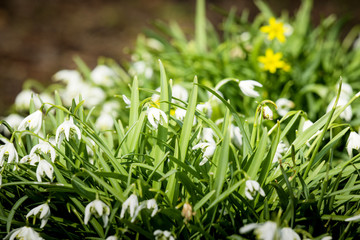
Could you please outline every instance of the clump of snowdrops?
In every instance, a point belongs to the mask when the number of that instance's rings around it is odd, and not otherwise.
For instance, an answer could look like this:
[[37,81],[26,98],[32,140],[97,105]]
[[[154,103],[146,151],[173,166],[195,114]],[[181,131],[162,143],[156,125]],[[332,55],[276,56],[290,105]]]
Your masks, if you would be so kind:
[[[292,43],[285,30],[291,28],[273,17],[262,2],[258,2],[264,14],[250,26],[258,27],[250,33],[245,58],[237,63],[245,63],[241,68],[232,60],[224,66],[244,71],[223,71],[224,77],[213,71],[221,71],[219,64],[196,67],[198,77],[189,77],[190,73],[179,78],[174,69],[185,67],[179,62],[170,63],[164,55],[166,69],[160,60],[146,67],[140,62],[131,63],[130,75],[110,59],[100,59],[98,66],[91,70],[77,57],[78,70],[62,70],[54,75],[54,80],[61,82],[45,89],[29,81],[39,94],[35,94],[28,86],[18,97],[14,107],[18,115],[10,115],[1,121],[2,133],[0,151],[0,233],[7,239],[255,239],[350,239],[358,236],[359,198],[360,137],[352,106],[358,105],[359,93],[354,94],[354,85],[347,74],[339,79],[339,75],[326,78],[332,89],[325,85],[318,88],[318,65],[312,69],[303,50],[305,43]],[[314,88],[294,99],[290,95],[279,99],[286,92],[280,92],[289,78],[302,89],[310,81],[314,81]],[[201,4],[198,0],[196,43],[204,43],[204,17]],[[204,44],[195,55],[201,63],[207,63],[208,57],[219,52]],[[313,99],[313,90],[322,94],[323,90],[333,99],[317,99],[312,108],[299,109],[303,102]],[[301,58],[285,57],[278,53],[278,49],[290,49],[283,44],[290,44]],[[311,70],[311,80],[302,75],[294,75],[298,66]],[[304,1],[303,11],[298,14],[298,19],[306,19],[310,1]],[[235,15],[230,15],[227,24],[234,25]],[[234,47],[230,37],[223,45]],[[273,48],[259,52],[265,43]],[[189,56],[186,49],[178,48],[183,56]],[[140,53],[149,54],[146,49],[137,48]],[[272,84],[276,77],[286,80]],[[342,57],[352,59],[349,52]],[[254,61],[247,67],[248,57]],[[296,76],[301,76],[306,83],[300,81]],[[158,42],[152,41],[152,47],[157,46]],[[307,22],[296,27],[304,28]],[[303,65],[291,64],[303,61]],[[187,84],[178,84],[181,79]]]

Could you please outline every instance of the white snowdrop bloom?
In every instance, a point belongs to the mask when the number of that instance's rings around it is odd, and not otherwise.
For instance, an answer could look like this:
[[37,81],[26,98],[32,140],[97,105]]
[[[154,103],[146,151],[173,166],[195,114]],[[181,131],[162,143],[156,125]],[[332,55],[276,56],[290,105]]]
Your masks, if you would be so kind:
[[293,28],[290,24],[286,23],[284,25],[284,35],[288,37],[292,35],[293,31]]
[[277,225],[276,223],[271,221],[268,221],[266,222],[255,229],[254,232],[257,238],[257,239],[268,240],[273,240],[277,233]]
[[[303,132],[313,125],[313,122],[310,120],[306,120],[303,125],[302,130]],[[310,146],[310,141],[315,138],[315,137],[321,133],[321,130],[318,130],[314,135],[307,140],[307,143],[306,141],[307,146]]]
[[78,71],[74,70],[61,70],[59,71],[53,75],[53,79],[56,81],[60,81],[66,83],[66,84],[70,84],[80,82],[83,80],[81,75]]
[[254,80],[244,80],[239,82],[239,86],[244,95],[255,98],[260,96],[258,92],[254,90],[254,87],[262,87],[262,84]]
[[113,101],[107,101],[103,104],[102,109],[101,111],[109,114],[113,114],[119,111],[120,109],[120,105],[118,101],[117,101],[111,100]]
[[126,106],[126,108],[130,108],[131,106],[131,100],[129,99],[124,95],[122,95],[123,101],[125,102]]
[[230,136],[233,143],[237,148],[241,148],[242,144],[242,135],[239,127],[235,126],[232,124],[231,123],[230,130]]
[[131,194],[127,200],[122,204],[122,210],[121,208],[120,218],[124,218],[126,210],[129,208],[130,216],[130,217],[134,218],[135,217],[136,219],[135,212],[136,208],[139,206],[138,199],[136,195],[135,194]]
[[216,143],[214,139],[215,135],[215,134],[212,128],[208,128],[206,127],[202,129],[201,134],[201,140],[204,142],[212,143],[215,144]]
[[18,128],[19,131],[22,131],[27,129],[27,128],[31,131],[37,134],[40,131],[42,123],[42,112],[39,110],[38,110],[33,113],[29,115],[25,118],[23,119]]
[[114,82],[117,78],[117,76],[113,69],[110,68],[110,67],[103,65],[98,65],[92,70],[91,74],[91,78],[93,81],[96,84],[110,87],[114,85]]
[[158,211],[158,207],[157,203],[155,199],[149,199],[151,200],[146,200],[140,203],[138,207],[136,209],[133,217],[131,221],[132,222],[134,222],[136,218],[140,212],[141,210],[146,208],[151,210],[152,208],[153,210],[151,214],[151,217],[154,217]]
[[300,236],[292,229],[288,227],[284,227],[286,228],[281,228],[280,233],[280,240],[301,240]]
[[33,95],[34,97],[36,93],[31,90],[27,89],[26,89],[24,90],[23,90],[16,96],[15,101],[15,108],[20,111],[24,110],[28,110],[30,106],[30,101]]
[[195,145],[192,149],[193,150],[199,149],[200,148],[203,154],[203,158],[201,162],[198,164],[201,166],[205,164],[213,155],[216,149],[216,144],[214,143],[203,142]]
[[146,200],[146,208],[149,209],[153,209],[152,214],[151,212],[151,217],[154,217],[155,215],[158,211],[158,207],[157,203],[155,199],[149,199],[151,200]]
[[350,157],[351,159],[353,155],[352,152],[353,149],[358,150],[360,149],[360,135],[357,133],[352,131],[349,136],[347,141],[347,145],[346,148],[348,153]]
[[303,125],[302,130],[303,132],[313,125],[313,122],[310,120],[306,120]]
[[162,125],[165,123],[167,124],[168,120],[167,115],[163,111],[159,109],[154,107],[151,107],[147,110],[147,114],[148,120],[151,125],[154,129],[157,129],[159,124]]
[[197,110],[204,113],[210,118],[212,114],[213,111],[212,108],[211,104],[208,102],[206,102],[202,104],[198,104],[196,107]]
[[101,131],[109,130],[113,128],[114,124],[114,122],[113,117],[109,114],[104,112],[103,111],[97,119],[95,123],[96,128]]
[[37,152],[38,151],[44,154],[50,154],[51,161],[54,162],[55,162],[56,155],[56,151],[55,150],[50,144],[50,143],[43,141],[41,141],[41,142],[33,147],[30,152],[30,155],[35,155]]
[[[159,105],[160,105],[160,94],[156,93],[154,93],[153,95],[152,93],[151,99],[154,104]],[[159,86],[157,89],[154,90],[160,93],[161,89]]]
[[[340,96],[342,98],[350,99],[351,98],[353,94],[353,90],[350,84],[346,83],[342,83],[341,87],[341,91]],[[337,91],[338,91],[340,86],[338,83],[336,87]]]
[[[18,114],[14,113],[7,116],[2,119],[7,122],[13,129],[17,129],[20,124],[23,120],[24,118]],[[4,133],[4,135],[10,135],[10,133],[8,129],[2,123],[0,126],[0,131]]]
[[[188,100],[188,92],[185,88],[180,85],[177,85],[177,84],[172,87],[172,97],[174,97],[184,102],[187,102]],[[181,105],[183,105],[183,103],[174,99],[172,99],[172,102]]]
[[36,174],[37,180],[38,182],[42,182],[42,178],[45,174],[49,179],[51,183],[53,179],[53,174],[54,170],[53,166],[48,162],[46,160],[40,159],[39,163],[36,170]]
[[[348,122],[351,120],[352,116],[352,109],[350,105],[347,107],[346,107],[344,111],[340,114],[340,118],[341,118]],[[341,97],[341,94],[340,97],[338,101],[337,107],[342,107],[346,105],[348,101],[348,99],[344,97]],[[335,97],[329,104],[327,108],[327,112],[331,111],[335,103],[336,99]]]
[[295,106],[294,102],[291,101],[291,100],[284,98],[279,98],[275,103],[277,107],[277,111],[280,116],[284,116],[288,113],[290,109],[294,108]]
[[93,215],[97,218],[102,217],[102,218],[104,225],[102,226],[106,227],[108,223],[108,218],[110,214],[110,209],[103,201],[96,199],[88,204],[85,209],[85,213],[84,220],[85,225],[87,225],[92,215]]
[[287,150],[286,144],[282,141],[280,141],[277,147],[274,157],[272,161],[272,163],[278,162],[282,157],[282,154],[286,152]]
[[49,205],[48,204],[47,202],[36,207],[29,211],[29,212],[26,216],[26,218],[29,218],[31,216],[35,216],[35,217],[39,215],[39,219],[41,220],[41,224],[40,228],[43,228],[46,224],[51,214]]
[[356,215],[352,217],[346,219],[344,220],[349,222],[350,221],[356,221],[360,219],[360,214],[358,215]]
[[30,227],[25,226],[20,228],[15,229],[8,234],[5,238],[5,239],[14,240],[16,239],[21,240],[44,240],[35,230]]
[[150,79],[152,77],[153,73],[153,69],[147,65],[144,61],[140,61],[133,63],[133,64],[130,70],[129,71],[133,76],[138,75],[142,75],[146,77],[144,78]]
[[114,235],[112,236],[110,236],[105,239],[107,240],[118,240],[118,237]]
[[242,42],[246,42],[250,40],[251,38],[251,34],[249,32],[245,31],[246,32],[241,33],[239,37]]
[[[332,237],[330,236],[326,236],[324,237],[323,237],[319,240],[332,240]],[[346,221],[346,220],[345,219],[345,221]]]
[[260,195],[264,197],[265,197],[265,193],[258,182],[253,180],[247,180],[246,182],[245,191],[245,195],[249,200],[253,200],[255,198],[253,198],[256,194],[256,192],[259,192]]
[[277,239],[278,232],[278,228],[276,223],[271,221],[268,221],[264,223],[252,223],[242,226],[239,231],[242,234],[244,234],[254,230],[254,234],[256,235],[256,239],[266,240],[270,240]]
[[27,163],[34,166],[39,162],[41,158],[40,157],[38,154],[31,154],[27,155],[20,159],[20,163]]
[[269,120],[273,120],[273,113],[271,109],[269,108],[271,107],[265,106],[263,108],[263,116],[264,118]]
[[[186,114],[187,111],[186,110],[181,108],[177,108],[175,111],[175,118],[181,121],[184,121]],[[193,126],[196,125],[197,121],[196,117],[194,116],[193,122]]]
[[98,105],[104,101],[106,97],[106,92],[105,94],[104,90],[99,87],[93,87],[88,85],[88,86],[83,89],[82,88],[81,94],[84,101],[84,106],[87,108],[91,108]]
[[0,146],[0,166],[2,167],[6,159],[8,164],[9,162],[9,164],[13,162],[17,163],[19,159],[18,158],[18,154],[15,148],[13,143],[9,142],[4,143],[6,144]]
[[69,141],[71,130],[75,131],[77,135],[79,140],[81,139],[81,132],[79,128],[74,124],[73,119],[71,116],[68,120],[66,120],[61,124],[59,126],[56,131],[55,143],[56,142],[59,147],[62,141],[63,141],[65,135],[66,140]]
[[[0,187],[1,189],[2,181],[2,175],[0,173]],[[1,170],[1,169],[0,168],[0,170]]]
[[170,232],[166,230],[162,231],[163,230],[155,230],[153,234],[154,234],[156,240],[174,240],[176,239],[172,236],[171,232]]

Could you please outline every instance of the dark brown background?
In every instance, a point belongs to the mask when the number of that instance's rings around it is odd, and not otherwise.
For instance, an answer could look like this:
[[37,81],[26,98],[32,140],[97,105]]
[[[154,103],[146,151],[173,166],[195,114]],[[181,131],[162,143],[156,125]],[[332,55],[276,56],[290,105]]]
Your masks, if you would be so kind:
[[[7,108],[12,104],[17,93],[21,91],[22,84],[27,78],[36,79],[43,83],[49,83],[52,75],[59,70],[64,69],[74,68],[73,56],[78,55],[91,67],[95,66],[99,56],[111,57],[120,63],[130,57],[123,48],[132,48],[137,35],[146,27],[150,27],[154,20],[161,19],[166,21],[170,19],[176,20],[190,35],[193,31],[193,22],[195,10],[195,0],[85,0],[0,0],[0,87],[1,91],[0,104],[0,115],[4,115]],[[360,17],[359,11],[360,1],[348,0],[331,0],[326,1],[314,0],[313,20],[315,24],[323,17],[335,12],[340,17],[350,17],[350,20],[344,31],[352,25],[359,23]],[[253,2],[248,0],[228,1],[213,0],[207,2],[207,14],[213,24],[217,25],[223,17],[212,9],[213,4],[226,10],[235,5],[239,11],[245,8],[249,9],[252,17],[258,12]],[[301,0],[292,1],[268,0],[269,5],[279,14],[283,8],[292,13],[299,7]]]

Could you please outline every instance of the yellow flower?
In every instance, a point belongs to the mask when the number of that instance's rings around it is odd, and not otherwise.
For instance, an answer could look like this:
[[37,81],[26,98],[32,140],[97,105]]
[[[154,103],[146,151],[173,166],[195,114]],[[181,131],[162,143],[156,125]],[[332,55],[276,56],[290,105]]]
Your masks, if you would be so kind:
[[283,69],[283,70],[288,72],[290,69],[290,65],[281,60],[282,56],[282,53],[274,53],[272,49],[267,49],[265,53],[265,56],[260,56],[258,57],[258,61],[263,64],[263,68],[265,71],[269,71],[271,73],[275,73],[277,69]]
[[261,27],[260,30],[260,31],[268,34],[268,39],[270,40],[274,40],[272,39],[277,38],[281,43],[285,42],[285,30],[286,30],[283,23],[281,22],[279,22],[273,17],[269,19],[269,25]]

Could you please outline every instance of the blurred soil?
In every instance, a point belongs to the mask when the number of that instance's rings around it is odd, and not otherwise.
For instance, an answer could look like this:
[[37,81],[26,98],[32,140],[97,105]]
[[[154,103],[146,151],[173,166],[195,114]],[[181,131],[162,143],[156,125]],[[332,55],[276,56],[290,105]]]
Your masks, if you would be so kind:
[[[72,56],[79,55],[92,69],[96,64],[98,57],[103,56],[112,58],[120,63],[130,58],[123,49],[133,47],[137,35],[147,27],[151,27],[153,21],[159,19],[166,21],[173,20],[178,21],[187,33],[192,33],[194,15],[195,11],[195,0],[57,0],[0,0],[0,90],[0,115],[4,115],[6,110],[14,101],[15,97],[21,90],[23,82],[27,79],[35,79],[45,84],[49,83],[53,74],[62,69],[70,69],[75,68]],[[314,7],[313,18],[315,23],[325,16],[334,13],[341,17],[347,15],[353,18],[346,29],[360,21],[359,11],[360,1],[348,0],[336,0],[324,1],[314,0]],[[254,16],[258,12],[252,0],[230,1],[213,0],[207,2],[208,9],[207,14],[213,24],[218,25],[223,18],[212,6],[212,4],[226,10],[233,6],[237,6],[238,12],[245,8],[250,9],[250,16]],[[273,0],[266,0],[278,15],[282,9],[288,9],[291,14],[300,6],[300,0],[289,1]]]

